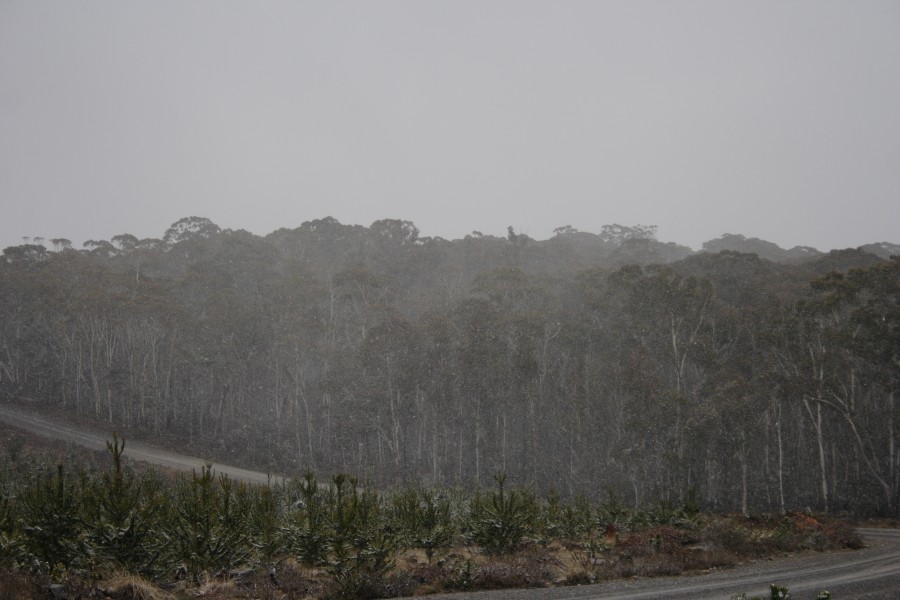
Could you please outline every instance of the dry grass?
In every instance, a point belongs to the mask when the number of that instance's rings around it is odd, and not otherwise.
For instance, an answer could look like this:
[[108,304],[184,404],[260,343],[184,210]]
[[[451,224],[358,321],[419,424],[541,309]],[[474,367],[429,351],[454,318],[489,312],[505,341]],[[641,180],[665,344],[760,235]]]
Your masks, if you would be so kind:
[[107,596],[115,600],[172,600],[173,596],[140,576],[126,573],[118,573],[99,583],[97,587]]
[[40,588],[40,584],[34,579],[22,573],[11,571],[5,568],[0,568],[0,600],[28,600],[39,597],[41,593]]
[[206,600],[314,600],[335,597],[335,592],[327,574],[322,570],[303,566],[292,560],[287,560],[280,563],[273,574],[265,569],[257,569],[248,576],[236,578],[226,576],[206,579],[197,587],[190,591],[190,597],[197,597]]
[[217,599],[225,600],[239,597],[238,584],[232,580],[216,579],[207,578],[205,581],[202,581],[196,591],[195,595],[202,598]]
[[[405,553],[397,559],[397,568],[387,577],[385,595],[390,596],[422,595],[442,592],[541,587],[557,583],[566,566],[559,560],[557,551],[535,545],[526,545],[521,551],[513,555],[501,556],[491,556],[480,553],[470,547],[453,547],[446,556],[429,563],[422,553],[414,550]],[[558,544],[555,549],[562,550]]]

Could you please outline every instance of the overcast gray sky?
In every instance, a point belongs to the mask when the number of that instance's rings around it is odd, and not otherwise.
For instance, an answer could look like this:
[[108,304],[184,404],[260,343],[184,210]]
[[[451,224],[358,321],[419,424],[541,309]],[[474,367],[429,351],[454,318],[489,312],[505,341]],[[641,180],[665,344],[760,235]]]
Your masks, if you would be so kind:
[[223,228],[246,229],[260,235],[326,216],[364,225],[381,218],[411,219],[425,236],[461,237],[473,230],[504,235],[507,225],[542,240],[561,224],[596,233],[604,223],[657,224],[659,238],[695,247],[726,232],[764,238],[786,247],[809,245],[825,250],[878,241],[900,242],[900,1],[818,0],[424,1],[82,1],[0,0],[0,247],[22,243],[22,236],[65,237],[76,243],[125,233],[158,238],[177,218],[207,216]]

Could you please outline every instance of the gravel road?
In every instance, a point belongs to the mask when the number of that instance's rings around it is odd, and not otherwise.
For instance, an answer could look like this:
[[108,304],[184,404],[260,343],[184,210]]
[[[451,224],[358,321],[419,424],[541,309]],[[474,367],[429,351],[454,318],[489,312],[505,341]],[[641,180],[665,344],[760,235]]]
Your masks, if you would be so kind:
[[584,586],[522,590],[510,590],[429,596],[428,600],[710,600],[727,600],[740,593],[769,599],[769,585],[775,583],[789,588],[791,600],[813,600],[821,590],[831,591],[833,600],[900,600],[900,530],[860,529],[867,546],[864,550],[821,553],[813,552],[771,560],[758,561],[699,575],[658,578],[638,578]]
[[[183,471],[200,471],[203,466],[210,464],[216,473],[223,474],[234,480],[257,484],[280,481],[282,477],[211,461],[202,458],[187,456],[138,442],[127,440],[124,455],[132,460]],[[71,442],[89,449],[105,450],[107,440],[112,440],[112,432],[99,432],[74,427],[64,423],[59,419],[33,413],[7,405],[0,405],[0,421],[15,427],[43,437]]]
[[[759,561],[699,575],[667,578],[638,578],[586,586],[464,593],[429,596],[429,600],[664,600],[726,600],[739,593],[768,597],[770,583],[789,587],[792,600],[813,600],[819,591],[829,590],[834,600],[900,600],[900,530],[860,529],[867,545],[864,550],[823,553],[809,553],[766,561]],[[6,405],[0,405],[0,421],[40,436],[67,441],[92,449],[104,450],[111,434],[77,428],[50,417],[40,415]],[[206,464],[236,480],[264,484],[277,479],[267,474],[179,454],[141,443],[128,441],[124,452],[130,459],[179,470],[198,470]]]

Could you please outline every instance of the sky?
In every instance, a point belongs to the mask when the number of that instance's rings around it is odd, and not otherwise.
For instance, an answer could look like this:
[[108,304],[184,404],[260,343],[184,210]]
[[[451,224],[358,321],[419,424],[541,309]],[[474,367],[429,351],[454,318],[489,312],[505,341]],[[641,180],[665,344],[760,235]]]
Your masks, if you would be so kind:
[[900,7],[896,0],[578,0],[239,1],[217,0],[91,1],[0,0],[0,248],[32,238],[107,239],[122,233],[158,238],[182,216],[205,216],[223,228],[244,229],[260,235],[327,216],[362,226],[384,217],[411,220],[423,235],[456,239],[474,231],[503,236],[509,226],[536,239],[547,239],[559,225],[597,233],[604,224],[658,225],[658,238],[693,247],[727,232],[825,250],[900,239]]

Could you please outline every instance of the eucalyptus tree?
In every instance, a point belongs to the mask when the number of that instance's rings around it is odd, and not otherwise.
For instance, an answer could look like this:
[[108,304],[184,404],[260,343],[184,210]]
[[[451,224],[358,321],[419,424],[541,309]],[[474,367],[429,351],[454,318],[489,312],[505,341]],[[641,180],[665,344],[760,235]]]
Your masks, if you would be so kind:
[[895,259],[867,268],[853,268],[847,274],[833,273],[813,283],[814,296],[807,306],[816,326],[813,335],[827,361],[827,367],[819,371],[815,401],[833,412],[846,428],[850,444],[857,458],[865,467],[872,481],[881,491],[885,510],[897,514],[900,489],[900,455],[897,442],[900,429],[900,409],[897,405],[897,397],[900,392],[900,259]]
[[[418,341],[415,328],[408,322],[400,318],[395,317],[384,319],[369,330],[360,348],[362,372],[356,396],[362,405],[355,411],[356,419],[365,419],[376,440],[368,450],[368,456],[377,456],[384,465],[385,448],[390,458],[390,469],[396,477],[412,472],[414,458],[421,458],[421,451],[414,452],[409,448],[419,435],[414,426],[425,418],[421,400],[422,391],[419,381]],[[421,440],[416,446],[421,447]]]

